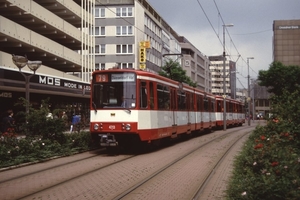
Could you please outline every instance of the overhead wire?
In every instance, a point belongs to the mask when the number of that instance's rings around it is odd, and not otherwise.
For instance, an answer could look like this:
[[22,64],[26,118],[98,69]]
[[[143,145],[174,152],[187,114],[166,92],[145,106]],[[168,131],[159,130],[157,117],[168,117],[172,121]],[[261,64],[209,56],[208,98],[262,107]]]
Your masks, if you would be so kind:
[[[248,65],[248,64],[241,54],[239,52],[228,30],[226,28],[226,31],[230,40],[238,54],[244,62],[244,63]],[[215,0],[214,1],[214,3],[218,12],[218,14],[220,17],[223,23],[224,26],[225,24],[225,23],[222,16],[218,6]],[[249,67],[254,73],[259,74],[251,68],[251,66],[246,66]],[[260,32],[265,32],[269,30],[264,30],[266,31],[262,31]],[[254,34],[253,32],[252,34]],[[230,54],[229,55],[230,57]]]

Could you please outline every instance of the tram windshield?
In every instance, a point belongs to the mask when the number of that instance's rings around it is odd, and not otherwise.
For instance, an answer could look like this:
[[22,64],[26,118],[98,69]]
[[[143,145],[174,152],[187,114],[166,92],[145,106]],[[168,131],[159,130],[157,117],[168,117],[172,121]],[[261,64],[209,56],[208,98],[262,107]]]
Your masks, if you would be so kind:
[[93,107],[99,109],[104,108],[102,109],[109,108],[136,108],[136,77],[134,73],[111,73],[109,74],[96,74],[93,80],[93,92],[92,99]]

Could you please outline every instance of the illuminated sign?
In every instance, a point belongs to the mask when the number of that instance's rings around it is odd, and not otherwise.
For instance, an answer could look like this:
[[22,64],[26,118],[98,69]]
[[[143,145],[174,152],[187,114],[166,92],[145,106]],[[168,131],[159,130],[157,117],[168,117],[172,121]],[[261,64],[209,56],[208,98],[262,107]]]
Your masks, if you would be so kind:
[[145,63],[141,63],[140,65],[140,69],[142,69],[142,70],[146,69],[146,64]]
[[140,63],[145,63],[146,61],[146,49],[144,48],[140,48]]
[[139,44],[140,47],[143,48],[150,48],[150,44],[151,46],[150,41],[141,41]]
[[300,29],[300,26],[298,25],[291,25],[289,26],[278,26],[278,29],[281,30],[287,30],[296,29]]
[[108,82],[108,75],[106,74],[98,74],[100,75],[96,75],[96,82]]
[[134,82],[135,80],[135,74],[133,73],[123,73],[121,74],[111,74],[111,82]]

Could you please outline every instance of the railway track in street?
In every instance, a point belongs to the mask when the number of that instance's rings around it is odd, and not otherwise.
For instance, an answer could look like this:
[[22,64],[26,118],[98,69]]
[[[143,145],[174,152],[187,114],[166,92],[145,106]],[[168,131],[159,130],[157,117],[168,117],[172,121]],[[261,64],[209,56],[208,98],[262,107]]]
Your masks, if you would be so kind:
[[[61,158],[46,162],[2,172],[0,178],[0,189],[3,199],[98,199],[199,199],[205,196],[215,195],[217,194],[206,190],[220,184],[215,179],[219,167],[228,174],[226,163],[230,161],[225,157],[232,152],[237,152],[239,148],[237,146],[242,144],[249,132],[253,130],[255,126],[243,126],[222,131],[218,131],[175,144],[155,151],[138,155],[125,155],[109,156],[98,153],[92,154],[87,151],[85,156],[81,154],[69,157]],[[211,185],[215,180],[215,184]]]
[[201,144],[182,155],[140,182],[136,184],[113,199],[204,199],[203,192],[208,188],[206,188],[213,176],[215,171],[222,163],[231,149],[241,140],[247,136],[253,128],[248,128],[248,130],[230,132]]

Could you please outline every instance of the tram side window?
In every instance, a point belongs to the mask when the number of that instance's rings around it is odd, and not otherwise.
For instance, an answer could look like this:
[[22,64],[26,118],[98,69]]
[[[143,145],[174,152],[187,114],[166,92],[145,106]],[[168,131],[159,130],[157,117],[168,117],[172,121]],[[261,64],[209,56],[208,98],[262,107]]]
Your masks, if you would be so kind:
[[224,103],[218,100],[217,101],[217,112],[222,112],[223,111],[222,108],[223,108],[222,103]]
[[204,111],[208,112],[209,110],[209,103],[208,98],[204,98]]
[[186,106],[186,96],[184,92],[178,91],[177,95],[178,105],[178,110],[185,110]]
[[168,110],[170,107],[170,91],[168,87],[160,84],[158,84],[157,87],[157,101],[158,109]]
[[213,99],[211,99],[211,112],[214,112],[215,110],[215,100]]
[[140,108],[146,108],[148,107],[147,102],[147,91],[146,84],[147,86],[146,82],[141,82],[140,85]]
[[199,111],[203,111],[203,96],[199,95],[197,95],[197,110]]
[[233,103],[231,102],[229,102],[229,112],[233,112]]
[[150,109],[154,109],[154,89],[153,82],[150,82]]
[[191,111],[194,110],[194,97],[192,93],[189,93],[188,96],[188,108],[187,109]]

